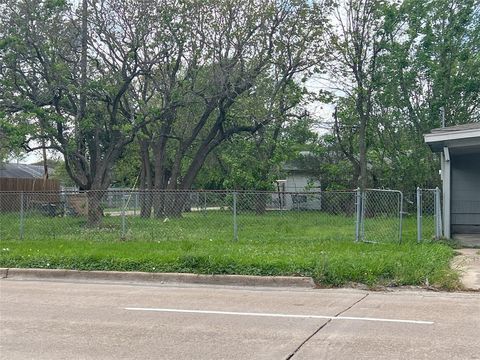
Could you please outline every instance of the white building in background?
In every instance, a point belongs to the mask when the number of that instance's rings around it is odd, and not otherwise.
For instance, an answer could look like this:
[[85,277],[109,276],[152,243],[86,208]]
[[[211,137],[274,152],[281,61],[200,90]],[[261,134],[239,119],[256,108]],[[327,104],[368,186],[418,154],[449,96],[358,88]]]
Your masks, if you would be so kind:
[[310,165],[307,159],[313,155],[307,151],[303,151],[299,153],[298,158],[284,164],[282,170],[286,178],[277,180],[275,185],[277,193],[274,197],[277,196],[276,202],[278,202],[280,207],[286,210],[291,210],[296,208],[299,210],[321,210],[321,198],[319,192],[321,192],[321,183]]

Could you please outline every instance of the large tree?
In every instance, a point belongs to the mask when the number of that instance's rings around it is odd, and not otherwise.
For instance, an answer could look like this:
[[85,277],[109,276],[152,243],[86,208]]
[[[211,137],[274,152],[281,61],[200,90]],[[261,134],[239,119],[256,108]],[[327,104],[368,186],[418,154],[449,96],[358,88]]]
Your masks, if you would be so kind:
[[[349,114],[349,127],[354,126],[358,129],[358,152],[353,153],[345,146],[341,146],[346,155],[351,161],[355,169],[358,169],[358,186],[362,189],[366,189],[368,182],[367,174],[368,128],[373,116],[373,101],[378,75],[378,58],[384,46],[384,31],[383,27],[384,19],[382,12],[384,1],[380,0],[342,0],[336,2],[335,22],[330,32],[329,43],[331,50],[331,58],[328,75],[332,78],[341,92],[341,96],[351,99],[354,111]],[[337,106],[341,106],[342,113],[348,112],[349,101],[341,100]],[[335,113],[335,131],[341,143],[338,127],[338,119]]]
[[[155,109],[156,119],[149,125],[144,127],[139,139],[142,162],[141,186],[145,189],[189,189],[194,183],[195,179],[210,153],[224,142],[241,133],[256,134],[269,124],[282,124],[285,117],[295,112],[290,101],[286,101],[292,82],[299,80],[300,74],[307,75],[309,70],[320,63],[324,50],[318,43],[324,30],[328,8],[302,0],[288,1],[255,0],[245,1],[193,1],[180,11],[174,6],[172,25],[166,30],[169,35],[161,43],[165,59],[132,91],[137,103],[142,103]],[[155,211],[158,217],[165,211],[162,199],[158,199]],[[258,96],[266,101],[260,102],[251,100]],[[151,204],[146,204],[146,217]],[[259,108],[243,108],[254,105]]]
[[[368,175],[359,177],[368,180],[369,186],[394,188],[411,190],[418,186],[433,187],[439,185],[438,161],[424,143],[422,136],[433,128],[442,126],[442,111],[447,126],[480,120],[480,81],[478,49],[480,45],[479,9],[477,1],[428,1],[410,0],[397,3],[365,0],[356,2],[346,0],[339,3],[337,28],[332,32],[331,41],[335,49],[333,62],[329,64],[335,72],[335,87],[341,90],[336,102],[337,108],[333,117],[333,130],[338,147],[331,148],[352,164],[353,172],[361,174],[361,166]],[[355,32],[348,30],[356,28]]]
[[0,25],[3,37],[0,50],[0,112],[4,122],[25,130],[23,145],[26,151],[49,148],[63,154],[67,172],[81,190],[96,190],[89,192],[89,224],[97,225],[101,218],[99,203],[102,193],[110,184],[110,170],[143,123],[126,111],[128,104],[126,97],[128,90],[137,77],[157,60],[151,53],[146,57],[150,36],[155,20],[147,2],[132,3],[114,0],[84,0],[80,3],[70,4],[61,0],[9,0],[0,18]]
[[[285,101],[288,86],[320,61],[323,48],[317,45],[325,26],[328,8],[323,3],[304,0],[223,0],[162,0],[131,3],[118,0],[84,0],[80,3],[60,0],[10,0],[0,20],[4,38],[1,44],[1,88],[0,105],[2,117],[7,123],[25,126],[23,147],[28,151],[50,148],[63,154],[68,174],[82,190],[97,190],[99,195],[111,184],[111,169],[140,130],[138,142],[142,163],[141,187],[147,189],[189,189],[209,154],[222,143],[239,133],[255,133],[271,123],[279,124],[288,112],[293,113],[291,103]],[[248,97],[254,97],[257,88],[268,89],[262,111],[248,113],[236,106],[237,102],[248,103]],[[101,214],[97,194],[89,191],[89,222],[93,225],[99,222]],[[268,87],[261,86],[261,82],[270,82]],[[159,204],[156,210],[158,216],[162,210]]]
[[476,1],[406,1],[400,4],[391,6],[385,9],[385,50],[381,55],[378,62],[380,76],[377,84],[378,90],[375,94],[376,120],[376,127],[372,129],[373,136],[370,156],[373,163],[372,174],[377,184],[388,184],[392,187],[412,190],[415,186],[435,187],[439,185],[440,180],[437,171],[439,164],[436,158],[424,143],[422,136],[433,128],[441,127],[444,119],[446,126],[480,121],[480,59],[478,55],[480,44],[480,9]]

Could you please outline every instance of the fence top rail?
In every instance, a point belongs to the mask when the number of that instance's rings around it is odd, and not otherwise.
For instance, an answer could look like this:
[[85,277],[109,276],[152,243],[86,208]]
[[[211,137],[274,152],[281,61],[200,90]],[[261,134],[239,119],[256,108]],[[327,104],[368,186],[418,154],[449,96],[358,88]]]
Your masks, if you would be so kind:
[[133,189],[129,190],[125,189],[111,189],[107,190],[96,190],[74,191],[57,190],[35,191],[0,191],[0,195],[3,194],[39,194],[72,195],[78,195],[92,193],[115,194],[156,193],[160,194],[177,193],[183,193],[194,194],[198,193],[225,194],[231,194],[235,193],[240,194],[267,194],[298,195],[345,194],[354,194],[356,190],[312,191],[307,191],[297,192],[293,191],[261,190],[194,190],[190,189],[178,190],[153,190],[155,189],[149,190]]
[[403,194],[403,192],[399,190],[385,189],[379,189],[367,188],[366,191],[383,192],[389,192],[394,193]]

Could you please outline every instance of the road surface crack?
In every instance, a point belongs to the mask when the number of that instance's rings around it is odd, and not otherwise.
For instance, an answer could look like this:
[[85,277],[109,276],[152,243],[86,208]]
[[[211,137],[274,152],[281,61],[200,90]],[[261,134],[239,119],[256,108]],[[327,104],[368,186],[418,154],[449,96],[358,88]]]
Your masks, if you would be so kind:
[[[299,350],[313,337],[329,324],[332,320],[333,319],[329,319],[318,328],[301,343],[294,351],[287,356],[286,360],[288,360],[292,359]],[[365,299],[369,294],[369,292],[362,297],[351,305],[334,315],[334,317],[337,317],[349,310],[356,305]]]

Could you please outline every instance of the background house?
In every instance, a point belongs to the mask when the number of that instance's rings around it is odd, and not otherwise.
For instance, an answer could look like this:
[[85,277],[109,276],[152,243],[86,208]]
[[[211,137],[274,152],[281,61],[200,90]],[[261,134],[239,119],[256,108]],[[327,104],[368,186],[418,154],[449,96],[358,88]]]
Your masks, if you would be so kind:
[[[59,197],[58,193],[54,194],[48,192],[60,190],[60,184],[58,180],[54,179],[43,179],[44,170],[43,166],[37,165],[6,163],[0,163],[0,191],[11,192],[1,194],[0,199],[0,212],[6,212],[17,211],[21,208],[22,200],[24,208],[30,208],[36,204],[55,203],[59,202]],[[24,197],[22,197],[22,193],[27,193],[29,192],[41,192]]]
[[284,208],[288,210],[296,207],[300,209],[321,209],[321,196],[310,195],[305,193],[313,193],[321,191],[321,183],[311,165],[311,159],[313,155],[310,152],[304,151],[299,153],[298,157],[286,163],[282,167],[282,171],[285,175],[285,179],[280,179],[276,181],[276,189],[279,194],[279,201],[283,203]]
[[282,191],[291,192],[320,191],[321,187],[321,183],[317,175],[317,171],[312,166],[313,153],[306,151],[301,151],[296,158],[282,165],[282,171],[285,175],[285,178],[277,180],[277,189],[279,185]]
[[[43,179],[44,171],[43,166],[39,165],[8,163],[0,163],[0,191],[56,191],[60,189],[59,181],[55,179]],[[52,173],[53,170],[49,168],[49,173]]]

